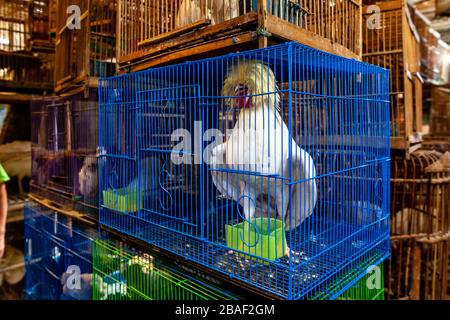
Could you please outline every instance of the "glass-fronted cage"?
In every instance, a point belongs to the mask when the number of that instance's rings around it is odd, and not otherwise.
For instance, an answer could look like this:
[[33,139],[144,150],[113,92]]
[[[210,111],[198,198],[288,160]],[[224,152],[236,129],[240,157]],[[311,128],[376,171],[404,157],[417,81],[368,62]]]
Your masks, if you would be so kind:
[[75,94],[60,96],[41,97],[33,100],[31,106],[32,171],[30,185],[32,192],[49,199],[72,206],[78,211],[94,216],[97,215],[98,198],[97,177],[97,103],[97,90],[89,90],[89,95]]
[[295,43],[288,43],[271,47],[102,79],[99,83],[99,219],[100,223],[228,275],[235,280],[242,281],[281,298],[296,299],[314,297],[345,273],[364,263],[361,259],[377,255],[380,261],[389,256],[389,71],[379,67],[329,54]]
[[91,247],[93,242],[97,237],[97,229],[56,212],[36,203],[28,202],[24,208],[25,222],[25,245],[24,250],[26,271],[25,276],[24,293],[25,299],[32,300],[90,300],[92,295],[92,262]]

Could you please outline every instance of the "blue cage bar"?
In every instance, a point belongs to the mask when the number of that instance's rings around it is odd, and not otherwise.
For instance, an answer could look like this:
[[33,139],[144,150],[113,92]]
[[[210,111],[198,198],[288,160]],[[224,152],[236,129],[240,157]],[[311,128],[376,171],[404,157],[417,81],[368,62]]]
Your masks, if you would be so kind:
[[[93,242],[97,237],[97,230],[76,220],[63,215],[36,203],[28,202],[24,210],[25,218],[25,246],[24,250],[26,271],[25,278],[25,299],[30,300],[90,300],[92,296],[92,256],[91,249]],[[78,281],[74,278],[79,275]]]
[[[142,71],[99,80],[99,217],[100,223],[223,273],[282,298],[293,299],[314,298],[347,272],[357,269],[364,270],[372,264],[377,264],[389,255],[389,71],[369,64],[328,54],[296,43],[288,43],[272,47]],[[328,296],[337,297],[351,284]]]

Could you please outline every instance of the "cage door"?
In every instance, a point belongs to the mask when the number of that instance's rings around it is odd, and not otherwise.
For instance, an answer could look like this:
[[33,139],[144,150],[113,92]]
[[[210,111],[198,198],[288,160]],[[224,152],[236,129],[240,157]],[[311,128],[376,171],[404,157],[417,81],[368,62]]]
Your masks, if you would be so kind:
[[201,123],[202,116],[200,106],[200,89],[198,85],[190,86],[169,87],[138,92],[139,146],[139,171],[141,191],[140,193],[143,198],[143,218],[163,228],[199,236],[203,218],[202,207],[202,147],[197,146],[203,131]]

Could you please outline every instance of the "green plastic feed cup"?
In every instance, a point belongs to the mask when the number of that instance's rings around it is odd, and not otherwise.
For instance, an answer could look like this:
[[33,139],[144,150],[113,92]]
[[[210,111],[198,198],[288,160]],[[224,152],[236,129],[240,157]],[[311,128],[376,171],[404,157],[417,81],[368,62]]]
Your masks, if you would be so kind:
[[104,206],[117,211],[130,212],[135,212],[142,208],[143,198],[141,193],[139,208],[137,206],[137,198],[138,192],[134,191],[130,191],[125,188],[123,189],[119,189],[115,190],[109,189],[102,192],[103,198],[103,202]]
[[281,220],[270,218],[255,218],[249,221],[251,222],[246,221],[233,225],[226,225],[226,236],[227,246],[233,249],[237,250],[263,258],[270,260],[274,260],[283,257],[284,253],[283,246],[284,246],[285,238],[283,223]]

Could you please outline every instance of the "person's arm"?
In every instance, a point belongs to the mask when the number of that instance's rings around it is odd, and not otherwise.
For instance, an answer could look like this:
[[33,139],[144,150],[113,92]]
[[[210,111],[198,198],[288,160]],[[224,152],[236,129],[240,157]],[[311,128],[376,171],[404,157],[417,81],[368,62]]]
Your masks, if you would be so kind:
[[5,246],[6,221],[7,219],[8,207],[7,192],[5,183],[1,183],[0,186],[0,258],[3,257]]

